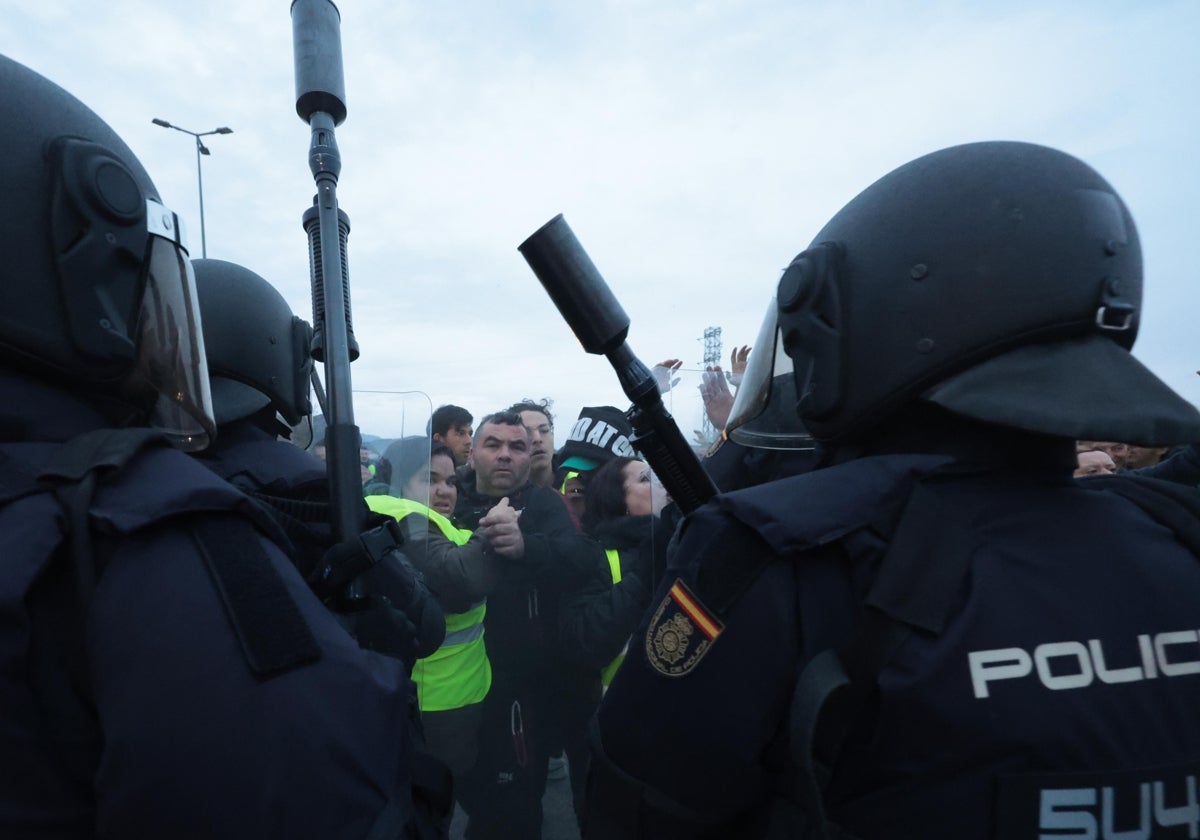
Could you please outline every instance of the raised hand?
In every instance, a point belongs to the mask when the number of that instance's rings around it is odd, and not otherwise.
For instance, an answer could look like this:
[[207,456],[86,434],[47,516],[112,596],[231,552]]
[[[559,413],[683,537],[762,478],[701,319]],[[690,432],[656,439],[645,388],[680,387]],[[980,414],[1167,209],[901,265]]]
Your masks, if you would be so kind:
[[660,393],[664,394],[671,390],[680,380],[674,374],[679,370],[682,365],[682,361],[678,359],[667,359],[654,366],[652,372],[654,376]]
[[699,387],[708,419],[715,429],[722,430],[726,424],[734,402],[734,396],[719,366],[710,366],[702,376],[702,381]]
[[750,346],[743,346],[740,348],[735,347],[731,352],[731,364],[730,371],[725,375],[730,384],[736,388],[740,385],[748,363],[748,358],[751,348]]

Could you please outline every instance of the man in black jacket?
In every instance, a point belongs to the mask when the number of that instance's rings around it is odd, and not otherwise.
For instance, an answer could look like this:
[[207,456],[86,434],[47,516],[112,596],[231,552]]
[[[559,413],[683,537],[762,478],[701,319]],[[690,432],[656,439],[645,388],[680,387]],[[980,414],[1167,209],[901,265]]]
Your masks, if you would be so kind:
[[473,840],[492,838],[539,840],[548,758],[562,749],[561,727],[553,700],[564,669],[557,641],[557,611],[563,592],[578,585],[590,571],[606,561],[602,550],[577,530],[559,492],[530,483],[531,442],[529,433],[518,413],[500,412],[483,417],[474,436],[472,455],[474,467],[460,491],[456,519],[461,526],[486,536],[496,554],[508,560],[501,582],[488,598],[485,626],[488,652],[493,671],[493,685],[484,703],[484,716],[478,760],[461,785],[459,800],[470,819],[465,835]]

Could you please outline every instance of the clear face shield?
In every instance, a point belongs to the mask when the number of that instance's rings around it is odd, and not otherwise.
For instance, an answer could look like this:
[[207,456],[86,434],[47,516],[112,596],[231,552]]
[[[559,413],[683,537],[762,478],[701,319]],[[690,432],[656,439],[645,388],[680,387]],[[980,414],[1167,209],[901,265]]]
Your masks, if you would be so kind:
[[781,450],[813,450],[816,446],[815,441],[804,428],[796,412],[797,401],[792,361],[783,349],[777,326],[777,301],[773,295],[749,359],[748,364],[726,425],[726,435],[735,442],[748,447]]
[[186,451],[199,451],[209,445],[216,431],[195,282],[179,219],[174,213],[156,201],[149,198],[146,202],[148,227],[146,266],[138,319],[137,359],[123,387],[126,392],[151,403],[150,425],[166,434],[177,447]]
[[445,515],[452,513],[456,500],[453,459],[444,456],[431,460],[432,441],[427,433],[432,415],[432,404],[428,395],[422,392],[355,391],[354,396],[355,423],[360,427],[363,443],[360,452],[360,470],[365,496],[386,495],[416,502]]

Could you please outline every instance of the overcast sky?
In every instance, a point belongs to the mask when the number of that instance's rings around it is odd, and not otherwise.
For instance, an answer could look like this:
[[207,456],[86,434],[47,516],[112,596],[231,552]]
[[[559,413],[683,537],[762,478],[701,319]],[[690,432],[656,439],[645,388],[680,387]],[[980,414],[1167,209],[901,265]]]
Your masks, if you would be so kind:
[[[699,369],[706,326],[721,326],[726,349],[752,342],[781,270],[832,214],[877,177],[920,154],[968,140],[1015,139],[1061,147],[1094,165],[1124,196],[1139,227],[1148,270],[1145,312],[1135,355],[1193,403],[1200,403],[1196,236],[1200,139],[1200,2],[863,2],[607,0],[413,2],[409,0],[341,0],[347,119],[336,131],[343,162],[338,201],[350,218],[349,260],[355,329],[363,354],[351,370],[356,391],[424,391],[432,405],[457,402],[479,416],[524,396],[553,398],[560,441],[583,404],[627,404],[605,359],[584,354],[516,249],[540,225],[562,212],[632,319],[629,343],[647,365],[674,356]],[[300,316],[311,317],[307,241],[299,222],[315,191],[308,167],[309,127],[296,116],[289,0],[0,2],[0,51],[57,81],[104,117],[140,157],[168,204],[187,219],[193,256],[202,250],[193,139],[150,123],[155,116],[198,132],[229,125],[235,133],[205,139],[213,154],[202,159],[207,256],[244,264],[276,284]],[[356,412],[364,432],[395,435],[373,395]],[[675,409],[688,433],[693,410],[681,394]]]

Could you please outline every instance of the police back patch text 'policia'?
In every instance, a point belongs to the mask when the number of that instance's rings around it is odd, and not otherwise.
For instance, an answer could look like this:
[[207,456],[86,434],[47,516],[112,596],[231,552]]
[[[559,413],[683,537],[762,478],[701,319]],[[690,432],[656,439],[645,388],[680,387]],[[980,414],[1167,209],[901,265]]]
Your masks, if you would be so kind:
[[683,676],[691,671],[711,647],[724,628],[723,624],[710,613],[680,578],[676,580],[653,614],[645,638],[645,651],[648,664],[664,676],[675,677]]

